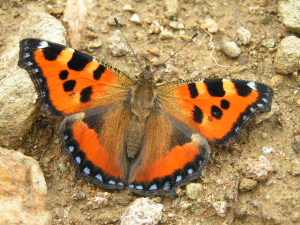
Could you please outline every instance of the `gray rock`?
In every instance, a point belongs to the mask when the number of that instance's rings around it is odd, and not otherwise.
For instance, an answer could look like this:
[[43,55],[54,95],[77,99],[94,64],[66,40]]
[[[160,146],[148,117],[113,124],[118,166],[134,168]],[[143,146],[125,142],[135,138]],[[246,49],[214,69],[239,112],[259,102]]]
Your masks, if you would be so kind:
[[290,36],[283,39],[282,40],[279,45],[277,51],[274,61],[274,67],[276,72],[282,74],[287,74],[292,73],[299,70],[300,68],[300,39],[295,36]]
[[254,180],[245,178],[243,179],[242,179],[240,184],[239,189],[244,192],[247,191],[249,191],[253,189],[257,186],[258,182]]
[[1,186],[0,191],[0,212],[1,224],[51,224],[51,215],[47,208],[47,186],[41,169],[37,161],[30,157],[26,156],[19,152],[5,149],[0,147],[0,182]]
[[162,215],[163,205],[161,204],[155,203],[154,201],[150,200],[147,198],[140,198],[136,200],[135,200],[133,204],[125,210],[125,211],[121,217],[120,221],[121,221],[120,225],[153,225],[158,224],[161,219],[162,219]]
[[300,1],[298,0],[290,0],[288,1],[280,1],[279,4],[279,11],[283,18],[283,22],[289,29],[298,33],[300,33]]
[[22,142],[22,138],[27,134],[36,118],[37,95],[33,84],[27,72],[17,66],[19,55],[19,41],[28,37],[32,37],[44,39],[62,44],[66,44],[65,36],[66,32],[61,22],[50,15],[43,12],[36,11],[28,13],[29,17],[24,20],[19,26],[15,28],[13,33],[11,33],[11,37],[0,57],[1,64],[0,65],[0,100],[1,104],[0,111],[0,144],[3,146],[8,146],[12,148],[17,148]]
[[221,48],[221,50],[228,56],[232,58],[235,58],[239,56],[241,52],[241,50],[237,44],[235,43],[237,42],[232,41],[229,41],[222,43]]

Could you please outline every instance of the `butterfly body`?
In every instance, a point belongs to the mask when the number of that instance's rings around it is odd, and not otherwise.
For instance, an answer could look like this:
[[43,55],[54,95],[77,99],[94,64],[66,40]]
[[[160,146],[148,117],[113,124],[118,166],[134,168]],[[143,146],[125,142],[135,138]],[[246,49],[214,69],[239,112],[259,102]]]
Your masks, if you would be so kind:
[[58,44],[38,39],[29,38],[20,41],[20,59],[18,65],[28,71],[35,85],[41,101],[56,115],[65,115],[59,133],[63,152],[68,155],[76,170],[77,178],[84,179],[107,189],[122,189],[127,188],[133,192],[144,196],[159,195],[167,195],[174,196],[178,188],[199,177],[208,164],[210,152],[208,141],[222,145],[235,141],[259,112],[270,111],[272,99],[274,94],[272,89],[264,84],[240,80],[214,79],[179,81],[157,85],[152,80],[151,75],[148,69],[140,76],[139,80],[134,81],[122,72],[108,64],[99,62],[89,55]]

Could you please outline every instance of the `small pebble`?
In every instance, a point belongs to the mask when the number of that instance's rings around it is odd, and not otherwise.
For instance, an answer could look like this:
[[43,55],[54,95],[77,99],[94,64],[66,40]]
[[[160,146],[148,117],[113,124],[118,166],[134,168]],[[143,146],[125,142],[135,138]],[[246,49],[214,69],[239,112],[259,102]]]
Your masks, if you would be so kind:
[[246,170],[246,177],[249,178],[259,181],[262,181],[267,179],[269,173],[274,171],[274,169],[271,163],[265,156],[261,155],[258,160],[251,162],[247,165]]
[[216,21],[210,18],[208,18],[204,20],[201,24],[201,26],[205,29],[210,33],[217,33],[218,31],[218,25]]
[[274,39],[264,39],[261,44],[262,44],[263,47],[270,48],[274,48],[276,44],[276,40]]
[[157,34],[161,32],[163,30],[163,26],[159,23],[160,22],[156,20],[152,22],[149,29],[148,33],[153,34]]
[[300,21],[299,17],[300,13],[300,1],[298,0],[291,0],[287,1],[279,1],[279,11],[281,15],[283,18],[283,22],[285,26],[289,28],[289,29],[298,33],[300,33]]
[[113,35],[112,37],[108,38],[108,42],[109,44],[108,46],[110,50],[112,55],[115,56],[124,56],[127,52],[128,54],[129,50],[127,46],[124,42],[124,40],[121,34],[121,32],[120,30],[116,30]]
[[180,9],[178,0],[164,0],[167,16],[171,18],[176,17],[179,11],[179,9]]
[[187,197],[191,199],[195,199],[201,195],[203,190],[203,188],[202,184],[198,183],[191,183],[186,186],[186,193]]
[[137,24],[140,24],[141,23],[140,16],[139,18],[138,14],[135,13],[131,16],[130,21],[135,23]]
[[135,12],[135,11],[131,5],[124,5],[123,8],[124,11]]
[[298,158],[294,158],[291,163],[291,173],[293,176],[297,176],[300,175],[300,159]]
[[213,207],[214,207],[217,213],[220,217],[225,217],[225,215],[227,211],[227,202],[225,201],[218,201],[213,203]]
[[232,58],[235,58],[239,56],[241,52],[241,50],[237,44],[235,43],[237,42],[231,41],[227,41],[229,42],[222,43],[221,48],[222,51],[228,56]]
[[272,76],[272,77],[270,81],[270,86],[272,87],[276,87],[281,84],[284,80],[284,77],[281,75],[276,75]]
[[250,43],[251,39],[251,32],[245,28],[243,27],[239,27],[237,30],[236,39],[237,37],[237,44],[242,45],[248,45]]
[[161,222],[162,216],[163,205],[161,204],[156,203],[151,200],[147,198],[137,198],[139,199],[135,200],[131,206],[127,208],[121,217],[120,221],[121,221],[120,225],[153,225],[158,224],[160,220]]
[[296,135],[298,136],[293,137],[292,142],[292,148],[294,151],[294,152],[298,154],[299,152],[300,154],[300,135]]
[[160,34],[160,39],[162,40],[166,40],[175,39],[176,38],[176,34],[175,36],[171,31],[165,30],[163,30]]
[[239,189],[244,192],[246,191],[250,191],[255,188],[256,188],[256,187],[258,183],[257,181],[250,179],[245,178],[243,179],[242,179],[240,184]]
[[275,152],[276,152],[272,147],[268,147],[264,146],[263,149],[263,153],[268,154]]

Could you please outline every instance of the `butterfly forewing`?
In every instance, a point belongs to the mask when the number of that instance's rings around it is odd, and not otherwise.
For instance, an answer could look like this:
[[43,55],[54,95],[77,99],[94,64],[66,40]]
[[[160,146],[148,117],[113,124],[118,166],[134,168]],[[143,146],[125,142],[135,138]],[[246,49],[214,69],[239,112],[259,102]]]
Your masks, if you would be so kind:
[[104,63],[99,63],[91,56],[73,49],[54,43],[38,39],[25,39],[20,42],[20,59],[18,65],[29,72],[41,99],[51,108],[53,113],[57,115],[65,115],[83,111],[105,105],[107,106],[125,98],[128,94],[129,87],[135,84],[131,79],[119,71]]
[[274,94],[273,90],[269,86],[259,83],[240,80],[216,79],[207,79],[205,80],[196,80],[192,81],[168,83],[159,87],[161,94],[159,99],[167,112],[187,124],[211,141],[221,145],[224,145],[236,140],[241,133],[247,126],[257,113],[265,111],[270,111],[272,99]]

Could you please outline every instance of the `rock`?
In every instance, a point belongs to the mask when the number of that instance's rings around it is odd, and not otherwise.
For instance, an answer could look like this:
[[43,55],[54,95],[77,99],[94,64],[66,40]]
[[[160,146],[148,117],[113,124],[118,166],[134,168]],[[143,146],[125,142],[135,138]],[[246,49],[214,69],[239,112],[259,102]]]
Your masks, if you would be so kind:
[[281,75],[276,75],[272,76],[272,77],[270,81],[270,86],[272,87],[276,87],[281,84],[282,84],[283,80],[284,82],[284,77]]
[[167,16],[168,17],[172,18],[176,17],[179,12],[179,4],[178,0],[164,0]]
[[166,40],[175,39],[176,38],[176,34],[175,36],[171,31],[165,30],[163,30],[160,34],[160,39],[162,40]]
[[258,184],[257,181],[251,179],[243,178],[241,181],[239,188],[241,191],[246,192],[244,191],[249,191],[255,188],[257,185]]
[[264,39],[261,44],[262,44],[263,47],[270,48],[274,48],[276,44],[276,40],[274,39]]
[[245,28],[243,27],[239,27],[237,30],[236,38],[237,40],[236,39],[237,44],[242,45],[248,45],[250,43],[251,39],[251,32]]
[[184,23],[183,22],[175,21],[170,21],[169,24],[169,26],[175,29],[184,29]]
[[222,43],[221,48],[221,50],[228,56],[232,58],[235,58],[239,56],[241,52],[241,50],[237,44],[235,43],[237,42],[232,41],[229,41]]
[[68,23],[68,32],[71,46],[76,49],[80,48],[80,42],[82,39],[82,35],[84,35],[86,30],[88,12],[90,11],[94,4],[92,0],[67,0],[64,12],[63,13],[63,21],[67,23]]
[[210,18],[208,18],[204,20],[201,24],[201,26],[205,29],[210,33],[217,33],[218,31],[218,25],[216,21]]
[[160,22],[156,20],[152,22],[149,29],[148,33],[153,34],[153,33],[156,34],[160,33],[163,29],[163,26],[160,25],[162,24],[158,23]]
[[131,206],[127,208],[121,217],[120,221],[121,221],[120,225],[154,225],[159,223],[159,222],[162,218],[162,213],[163,205],[161,204],[156,203],[151,200],[147,198],[137,198]]
[[213,207],[214,207],[217,213],[220,217],[225,217],[225,215],[227,211],[227,202],[225,201],[218,201],[213,203]]
[[1,91],[0,100],[1,104],[0,111],[0,144],[3,146],[8,146],[11,148],[18,148],[22,142],[22,138],[27,134],[36,118],[37,114],[36,111],[38,103],[36,105],[37,95],[34,86],[28,74],[25,70],[18,67],[17,64],[19,57],[19,41],[25,38],[30,37],[45,39],[62,44],[66,44],[65,36],[66,32],[61,22],[48,14],[40,11],[33,12],[28,12],[29,17],[24,20],[18,27],[15,27],[10,35],[11,40],[7,44],[5,48],[1,53],[0,58],[0,81]]
[[140,24],[141,23],[140,16],[139,18],[138,14],[135,13],[131,16],[130,21],[135,23],[137,24]]
[[191,183],[186,186],[186,193],[187,197],[191,199],[195,199],[201,195],[202,195],[203,188],[202,184],[198,183]]
[[272,147],[267,146],[263,146],[263,153],[268,154],[276,152]]
[[300,55],[300,39],[295,36],[290,36],[281,40],[281,41],[278,47],[276,55],[274,61],[274,66],[275,70],[277,73],[286,74],[292,73],[299,70],[300,68],[300,59],[299,61]]
[[124,38],[123,38],[120,30],[116,30],[113,35],[112,37],[108,38],[108,42],[110,51],[113,56],[124,56],[127,52],[128,54],[129,50],[125,42],[124,43]]
[[135,12],[135,9],[130,5],[124,5],[123,8],[124,11]]
[[300,159],[298,158],[294,158],[291,162],[291,170],[290,168],[291,173],[293,176],[297,176],[300,175]]
[[292,147],[295,153],[298,153],[296,154],[300,153],[300,135],[296,135],[298,136],[293,137],[292,142]]
[[274,169],[271,163],[266,157],[262,155],[262,156],[259,157],[259,160],[251,162],[247,165],[246,172],[246,177],[249,178],[259,181],[262,181],[267,179],[269,173],[274,171]]
[[289,29],[298,33],[300,33],[300,1],[298,0],[290,0],[288,1],[280,1],[279,4],[279,11],[283,18],[283,22]]
[[0,191],[0,212],[1,224],[51,224],[51,215],[47,208],[47,186],[41,169],[37,161],[30,157],[26,156],[19,152],[5,149],[0,147],[0,182],[1,186]]
[[106,206],[109,204],[109,201],[111,197],[111,194],[107,192],[99,192],[101,193],[97,193],[95,197],[93,197],[90,199],[89,200],[86,204],[87,206],[92,208],[93,210],[105,207]]

